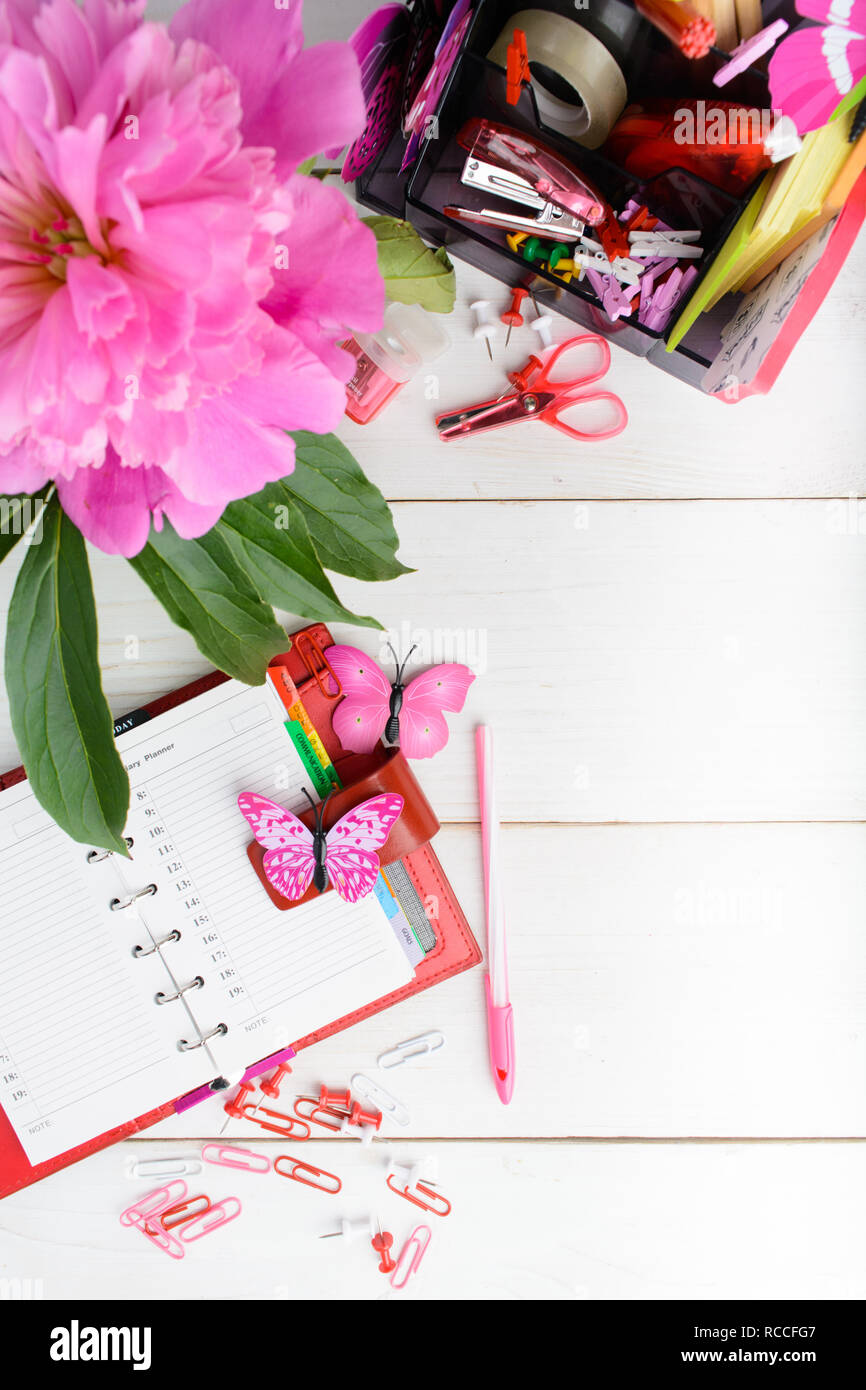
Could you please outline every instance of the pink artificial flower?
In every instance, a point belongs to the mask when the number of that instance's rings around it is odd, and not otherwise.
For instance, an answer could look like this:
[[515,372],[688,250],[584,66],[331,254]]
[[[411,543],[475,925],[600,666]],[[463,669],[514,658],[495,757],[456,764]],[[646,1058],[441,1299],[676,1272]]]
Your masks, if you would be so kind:
[[64,510],[94,544],[113,553],[135,555],[165,516],[184,538],[204,533],[229,503],[292,471],[294,454],[286,429],[331,430],[341,419],[352,359],[334,343],[344,329],[373,331],[381,325],[384,296],[372,233],[360,223],[339,191],[293,172],[302,159],[357,136],[365,121],[358,65],[348,44],[327,43],[302,51],[301,0],[190,0],[167,29],[144,21],[142,0],[0,0],[0,492],[32,491],[53,478]]

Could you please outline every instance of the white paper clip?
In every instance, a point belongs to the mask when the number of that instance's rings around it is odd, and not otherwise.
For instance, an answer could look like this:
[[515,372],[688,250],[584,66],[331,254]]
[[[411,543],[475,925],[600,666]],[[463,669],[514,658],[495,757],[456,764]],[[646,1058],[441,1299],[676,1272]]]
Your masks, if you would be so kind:
[[351,1089],[365,1099],[372,1101],[385,1117],[402,1126],[408,1125],[410,1121],[410,1116],[408,1111],[402,1103],[383,1088],[363,1074],[358,1073],[351,1078]]
[[179,1156],[174,1158],[168,1158],[137,1160],[131,1164],[128,1175],[132,1179],[166,1178],[177,1178],[200,1173],[202,1169],[201,1161],[196,1157]]
[[412,1232],[402,1248],[390,1280],[391,1287],[398,1290],[403,1289],[418,1269],[429,1245],[432,1235],[431,1229],[425,1225],[419,1225]]
[[215,1143],[207,1143],[202,1150],[202,1157],[205,1162],[220,1166],[257,1173],[265,1173],[271,1170],[271,1162],[267,1155],[243,1148]]
[[382,1069],[390,1069],[438,1051],[445,1045],[445,1035],[436,1029],[399,1043],[393,1048],[379,1055],[377,1059],[378,1066]]
[[674,257],[680,259],[697,259],[704,253],[701,246],[687,244],[697,242],[701,234],[700,230],[690,229],[681,231],[644,231],[638,230],[629,233],[630,249],[630,256],[637,259]]

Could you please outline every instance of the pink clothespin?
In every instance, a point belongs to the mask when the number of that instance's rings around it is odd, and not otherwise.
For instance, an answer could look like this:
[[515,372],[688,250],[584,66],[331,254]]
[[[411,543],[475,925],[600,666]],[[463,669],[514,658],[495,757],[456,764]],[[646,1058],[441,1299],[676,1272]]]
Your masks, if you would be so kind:
[[666,278],[659,283],[650,300],[641,322],[647,327],[655,331],[660,331],[665,328],[675,307],[699,272],[694,266],[684,270],[678,269],[671,270]]
[[600,274],[593,270],[586,270],[587,278],[598,297],[607,316],[613,322],[622,317],[630,317],[634,307],[633,300],[639,292],[639,285],[623,286],[613,276]]
[[750,38],[745,40],[732,50],[728,61],[713,76],[713,84],[720,88],[746,70],[773,47],[777,41],[787,30],[790,25],[783,19],[778,19]]

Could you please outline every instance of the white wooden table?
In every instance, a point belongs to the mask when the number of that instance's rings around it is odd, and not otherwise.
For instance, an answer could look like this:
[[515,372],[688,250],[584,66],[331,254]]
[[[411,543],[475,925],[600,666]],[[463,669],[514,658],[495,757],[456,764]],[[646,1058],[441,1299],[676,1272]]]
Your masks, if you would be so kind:
[[[472,729],[483,718],[499,735],[518,1074],[513,1105],[503,1109],[488,1078],[481,969],[462,976],[316,1047],[296,1063],[297,1089],[342,1084],[394,1042],[436,1026],[448,1045],[430,1064],[393,1072],[389,1083],[412,1110],[404,1155],[433,1155],[455,1212],[436,1226],[425,1272],[411,1298],[864,1297],[866,1224],[866,526],[863,392],[866,244],[861,241],[770,397],[724,407],[616,349],[609,381],[630,408],[628,432],[601,446],[580,448],[533,424],[447,447],[437,442],[434,411],[495,394],[530,346],[520,331],[492,363],[468,332],[468,302],[482,294],[504,304],[504,289],[460,264],[452,350],[436,364],[438,403],[416,379],[371,427],[344,425],[340,434],[393,503],[405,561],[418,571],[382,587],[337,581],[342,596],[433,653],[463,651],[480,674],[446,751],[417,771],[444,823],[437,847],[476,931],[484,938]],[[339,1201],[270,1179],[225,1176],[245,1202],[244,1217],[177,1266],[118,1226],[117,1214],[142,1187],[125,1175],[132,1159],[192,1152],[223,1123],[217,1101],[98,1156],[0,1204],[0,1279],[37,1280],[45,1297],[391,1297],[367,1247],[317,1239],[340,1217],[375,1210],[400,1242],[421,1214],[384,1191],[384,1151],[336,1139],[307,1144],[303,1156],[345,1177]],[[205,664],[125,564],[93,553],[106,688],[118,714],[201,673]],[[309,40],[348,34],[368,5],[307,0]],[[0,764],[17,760],[4,709]],[[226,1134],[274,1153],[243,1124]],[[139,638],[139,660],[125,659],[130,635]],[[13,574],[0,575],[4,611]],[[339,637],[376,643],[347,627]]]

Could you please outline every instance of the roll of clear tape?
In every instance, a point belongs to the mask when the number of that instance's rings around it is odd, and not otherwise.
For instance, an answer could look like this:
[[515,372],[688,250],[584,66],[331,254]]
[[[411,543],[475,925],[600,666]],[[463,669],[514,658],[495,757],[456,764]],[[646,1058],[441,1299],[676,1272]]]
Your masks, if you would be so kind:
[[576,21],[552,12],[532,9],[518,12],[508,22],[487,55],[490,60],[503,68],[507,67],[507,51],[516,28],[525,33],[532,86],[540,118],[545,125],[590,149],[598,148],[606,139],[628,101],[626,81],[617,62],[601,41]]

